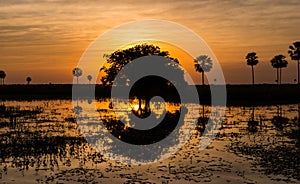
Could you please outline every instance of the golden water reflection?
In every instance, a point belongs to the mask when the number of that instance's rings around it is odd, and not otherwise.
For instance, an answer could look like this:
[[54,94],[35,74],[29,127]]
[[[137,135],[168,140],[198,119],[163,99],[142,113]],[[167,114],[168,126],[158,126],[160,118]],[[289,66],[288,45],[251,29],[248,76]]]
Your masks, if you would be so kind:
[[[72,168],[107,168],[111,162],[93,149],[82,136],[82,132],[78,128],[71,100],[46,100],[44,101],[5,101],[0,103],[0,171],[0,175],[3,181],[7,181],[11,178],[17,178],[21,176],[28,175],[34,180],[39,177],[33,173],[43,173],[54,174],[60,171]],[[293,155],[298,154],[299,146],[299,124],[300,105],[296,104],[289,105],[248,107],[227,107],[224,121],[216,140],[223,141],[227,144],[226,140],[233,142],[229,145],[232,152],[236,148],[243,148],[242,154],[249,154],[244,152],[250,147],[257,149],[257,145],[264,146],[258,149],[266,148],[265,152],[271,151],[279,145],[283,145],[293,151]],[[83,109],[88,108],[94,103],[96,108],[92,108],[88,110],[88,114],[81,114],[89,125],[89,132],[93,134],[104,130],[99,128],[98,120],[102,118],[115,118],[115,113],[110,107],[111,100],[106,99],[95,101],[78,101],[77,105]],[[152,103],[149,108],[158,116],[162,115],[164,108],[169,112],[176,112],[180,106],[174,103]],[[282,174],[286,174],[288,177],[297,178],[296,173],[300,171],[295,167],[287,165],[282,167]],[[128,119],[128,110],[136,110],[136,106],[146,108],[140,105],[136,101],[132,101],[131,106],[122,107],[125,109],[122,115],[125,119]],[[204,111],[198,112],[200,117],[210,117],[210,106],[204,106]],[[191,112],[187,112],[186,116],[187,124],[190,119]],[[107,147],[113,140],[102,143]],[[192,151],[187,149],[183,149],[184,153]],[[187,104],[191,107],[196,106],[196,104]],[[194,134],[200,134],[196,130]],[[178,155],[179,159],[185,159]],[[281,154],[282,150],[276,152]],[[132,126],[128,124],[124,127]],[[290,155],[286,151],[285,155]],[[244,145],[248,145],[247,149]],[[13,175],[11,171],[15,171]]]

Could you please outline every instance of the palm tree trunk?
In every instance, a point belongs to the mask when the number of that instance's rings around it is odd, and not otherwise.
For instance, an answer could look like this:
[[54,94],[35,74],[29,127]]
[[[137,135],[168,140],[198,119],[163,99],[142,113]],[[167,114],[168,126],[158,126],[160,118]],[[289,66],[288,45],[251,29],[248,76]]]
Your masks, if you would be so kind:
[[300,84],[300,74],[299,69],[300,71],[299,66],[299,62],[300,60],[298,58],[298,84]]
[[252,83],[254,86],[254,68],[252,64]]
[[[297,122],[298,130],[298,136],[300,133],[300,103],[298,103],[298,124]],[[299,139],[299,138],[298,137],[298,139]]]
[[279,68],[279,72],[280,84],[281,86],[281,79],[282,75],[281,68]]
[[277,67],[277,86],[279,83],[279,69]]
[[202,85],[204,85],[204,70],[202,73]]

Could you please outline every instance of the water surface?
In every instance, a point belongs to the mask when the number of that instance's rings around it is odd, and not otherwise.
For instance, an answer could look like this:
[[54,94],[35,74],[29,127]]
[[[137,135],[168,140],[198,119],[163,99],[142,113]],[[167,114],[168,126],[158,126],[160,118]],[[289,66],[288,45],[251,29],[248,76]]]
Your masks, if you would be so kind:
[[[78,101],[73,109],[72,100],[43,100],[39,101],[7,101],[1,102],[0,111],[0,183],[7,183],[84,183],[88,182],[101,183],[182,183],[208,182],[213,183],[300,183],[299,162],[299,122],[300,104],[269,106],[243,107],[227,107],[225,117],[220,130],[214,142],[205,150],[199,151],[198,147],[204,125],[200,124],[190,140],[183,148],[165,160],[155,163],[144,165],[128,165],[109,160],[90,146],[84,138],[76,122],[75,114],[82,113],[82,108],[88,107],[93,101]],[[115,117],[108,100],[95,101],[97,111],[92,109],[86,114],[81,114],[90,128],[90,133],[98,132],[98,119],[110,120]],[[165,105],[156,103],[151,108],[158,118],[164,112],[160,110],[166,107],[169,112],[173,113],[178,109],[178,105],[169,103]],[[204,118],[209,117],[211,107],[202,105],[198,116]],[[108,147],[115,140],[111,139],[102,144]],[[129,119],[125,111],[123,112],[124,119]],[[186,115],[188,124],[190,111]],[[187,104],[194,108],[197,104]],[[137,108],[133,105],[125,108]]]

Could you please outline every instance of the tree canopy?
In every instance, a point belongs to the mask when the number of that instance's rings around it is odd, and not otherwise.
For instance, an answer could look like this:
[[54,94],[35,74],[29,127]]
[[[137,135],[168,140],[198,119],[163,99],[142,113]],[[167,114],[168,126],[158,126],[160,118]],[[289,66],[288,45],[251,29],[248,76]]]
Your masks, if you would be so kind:
[[195,59],[194,60],[194,66],[197,72],[203,73],[202,74],[202,85],[204,85],[204,72],[208,72],[212,69],[213,65],[213,61],[212,60],[209,56],[205,55],[201,55],[199,56]]
[[297,79],[298,77],[298,84],[300,84],[300,41],[296,41],[298,42],[294,42],[292,46],[291,44],[289,47],[289,51],[288,52],[292,60],[298,61],[297,62],[297,66],[298,64],[297,68],[298,74]]
[[4,80],[6,76],[6,75],[5,71],[0,70],[0,84],[4,84]]
[[252,83],[254,86],[254,77],[255,79],[254,74],[254,66],[258,64],[259,62],[258,57],[255,52],[251,52],[247,54],[245,58],[248,66],[249,65],[250,65],[252,69]]
[[282,68],[287,67],[288,63],[288,62],[285,58],[285,56],[281,55],[275,55],[277,56],[273,56],[275,57],[270,61],[272,66],[274,67],[272,68]]
[[252,53],[248,53],[246,57],[247,66],[248,65],[253,66],[258,64],[259,60],[258,62],[258,57],[255,52],[250,52]]
[[[140,45],[136,45],[130,48],[122,50],[118,50],[109,55],[106,54],[105,57],[107,58],[107,62],[105,66],[100,69],[101,72],[102,70],[105,74],[101,79],[102,84],[106,86],[112,86],[114,80],[117,75],[125,65],[138,58],[145,56],[161,56],[172,60],[177,63],[179,63],[178,59],[174,58],[171,57],[168,51],[161,51],[160,47],[150,44],[142,44]],[[127,80],[126,76],[122,76],[123,80]],[[182,70],[182,77],[183,75],[184,74]],[[129,82],[131,81],[126,81]]]

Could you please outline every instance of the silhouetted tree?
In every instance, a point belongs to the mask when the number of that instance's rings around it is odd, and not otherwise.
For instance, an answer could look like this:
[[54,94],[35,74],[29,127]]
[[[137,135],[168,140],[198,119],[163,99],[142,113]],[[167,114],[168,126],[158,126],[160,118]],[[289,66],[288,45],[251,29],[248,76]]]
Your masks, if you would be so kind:
[[4,85],[4,82],[6,75],[5,71],[2,71],[1,69],[0,74],[0,86],[1,84]]
[[[112,85],[115,78],[119,72],[125,65],[129,63],[135,59],[145,56],[149,56],[153,55],[160,56],[171,59],[172,60],[177,63],[179,63],[179,61],[175,58],[170,57],[169,52],[167,51],[162,51],[161,52],[160,47],[152,45],[146,44],[142,44],[140,45],[136,45],[133,47],[123,50],[118,50],[111,54],[110,55],[106,54],[105,56],[107,59],[107,64],[99,70],[106,73],[106,75],[101,78],[101,80],[102,84],[106,86],[110,86]],[[129,82],[131,81],[127,81],[127,77],[122,75],[122,79],[125,79],[123,80]]]
[[28,86],[32,80],[31,77],[27,77],[26,79],[27,83]]
[[89,85],[92,79],[92,76],[90,75],[88,75],[87,78],[89,82]]
[[77,67],[75,68],[74,68],[72,72],[74,77],[77,77],[77,85],[79,83],[78,80],[78,79],[83,73],[81,69]]
[[202,74],[202,85],[204,85],[204,72],[209,72],[212,68],[213,63],[212,62],[211,58],[206,55],[200,55],[202,56],[198,56],[195,60],[194,58],[194,66],[197,72],[203,73]]
[[300,41],[296,41],[298,42],[294,42],[292,46],[291,44],[289,47],[289,51],[288,52],[292,60],[293,60],[297,61],[297,65],[298,77],[298,84],[300,84],[300,70],[299,72],[300,62],[299,64],[300,60]]
[[275,55],[277,56],[273,56],[275,57],[270,61],[272,66],[274,67],[272,68],[276,68],[277,72],[277,85],[278,83],[281,84],[282,79],[281,75],[282,77],[281,72],[281,68],[283,68],[287,67],[288,63],[288,62],[285,58],[285,56],[281,55]]
[[255,52],[250,52],[252,53],[248,53],[246,57],[246,61],[248,66],[249,64],[252,68],[252,83],[254,86],[254,78],[255,80],[254,73],[254,66],[258,64],[259,60],[258,61],[258,57]]

